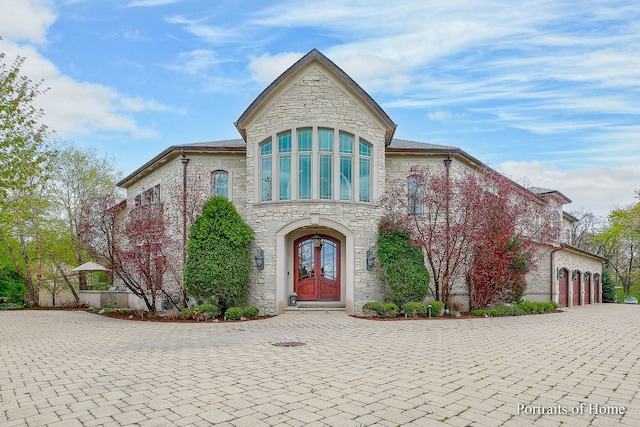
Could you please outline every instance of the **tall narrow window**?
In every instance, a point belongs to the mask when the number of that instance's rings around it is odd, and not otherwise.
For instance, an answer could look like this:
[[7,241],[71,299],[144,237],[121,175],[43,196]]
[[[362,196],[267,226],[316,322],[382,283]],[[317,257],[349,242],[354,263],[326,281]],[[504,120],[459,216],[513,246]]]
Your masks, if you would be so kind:
[[423,212],[423,189],[422,184],[418,176],[409,176],[408,181],[407,203],[409,212],[413,214],[419,214]]
[[272,150],[272,141],[270,139],[260,144],[261,164],[261,201],[272,201],[272,156],[271,158]]
[[311,191],[312,185],[312,129],[298,129],[297,134],[298,162],[298,200],[308,200],[313,196]]
[[319,199],[333,199],[333,182],[332,178],[333,170],[333,130],[329,129],[319,129],[318,133],[319,151]]
[[212,196],[222,196],[228,199],[228,172],[224,171],[214,171],[212,174]]
[[291,153],[292,149],[291,134],[292,133],[289,132],[278,135],[279,171],[279,200],[291,200]]
[[359,140],[359,200],[362,202],[371,202],[371,158],[372,148],[370,144],[363,140]]
[[339,134],[340,169],[340,200],[352,200],[352,191],[353,175],[352,171],[353,167],[353,151],[354,139],[353,135],[341,132]]

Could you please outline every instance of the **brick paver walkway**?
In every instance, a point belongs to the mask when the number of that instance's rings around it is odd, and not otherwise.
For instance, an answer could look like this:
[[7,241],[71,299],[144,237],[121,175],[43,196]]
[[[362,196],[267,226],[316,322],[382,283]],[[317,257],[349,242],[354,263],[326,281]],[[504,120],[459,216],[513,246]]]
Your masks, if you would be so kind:
[[[152,426],[206,426],[215,424],[252,427],[277,425],[382,426],[412,425],[421,426],[585,426],[640,425],[640,306],[598,305],[555,314],[507,318],[381,322],[355,319],[342,314],[287,314],[259,322],[183,324],[122,321],[81,312],[45,311],[0,311],[0,426],[108,426],[129,425]],[[303,341],[305,346],[279,347],[273,343]]]

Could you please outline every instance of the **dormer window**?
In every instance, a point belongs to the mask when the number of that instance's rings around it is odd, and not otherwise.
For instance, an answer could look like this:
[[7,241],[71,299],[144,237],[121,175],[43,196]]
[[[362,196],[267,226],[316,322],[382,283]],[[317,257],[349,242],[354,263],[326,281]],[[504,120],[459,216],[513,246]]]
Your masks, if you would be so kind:
[[260,176],[259,193],[261,201],[318,200],[331,200],[372,202],[372,170],[371,165],[373,149],[371,144],[354,134],[337,129],[320,127],[315,128],[307,127],[279,133],[259,144],[260,166]]

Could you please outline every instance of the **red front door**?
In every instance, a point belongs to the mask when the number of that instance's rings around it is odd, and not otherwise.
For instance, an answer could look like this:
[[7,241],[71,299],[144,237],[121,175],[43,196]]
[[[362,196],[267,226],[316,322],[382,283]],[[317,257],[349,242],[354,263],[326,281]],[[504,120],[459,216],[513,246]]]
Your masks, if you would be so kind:
[[295,250],[294,263],[294,290],[297,294],[298,301],[315,301],[319,300],[330,301],[340,301],[340,242],[332,237],[324,235],[320,235],[320,242],[318,246],[314,245],[313,236],[309,235],[295,241],[294,246]]

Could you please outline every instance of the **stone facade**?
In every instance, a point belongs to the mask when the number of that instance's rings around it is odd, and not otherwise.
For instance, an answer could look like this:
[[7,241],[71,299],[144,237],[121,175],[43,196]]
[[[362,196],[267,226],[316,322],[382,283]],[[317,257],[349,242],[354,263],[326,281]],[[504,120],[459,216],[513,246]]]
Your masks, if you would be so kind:
[[[360,314],[364,302],[382,299],[382,286],[377,268],[367,269],[367,252],[375,248],[378,222],[383,212],[376,202],[389,186],[405,180],[409,169],[416,164],[442,167],[444,158],[453,158],[452,173],[478,168],[478,161],[455,147],[446,147],[392,139],[396,126],[373,100],[343,72],[317,51],[312,51],[282,75],[259,96],[235,124],[244,139],[172,146],[120,183],[127,191],[127,205],[135,204],[137,195],[157,186],[161,189],[160,197],[177,237],[181,236],[182,221],[185,216],[181,197],[185,176],[191,205],[197,206],[211,195],[211,176],[216,170],[228,173],[228,196],[254,232],[255,240],[252,255],[260,249],[264,255],[264,268],[253,267],[251,274],[250,303],[259,306],[268,314],[279,314],[288,308],[289,295],[295,290],[297,249],[294,244],[316,235],[338,242],[337,268],[339,280],[335,298],[330,301],[304,301],[308,307],[338,306],[353,314]],[[535,300],[554,300],[554,272],[558,265],[600,273],[598,259],[586,254],[562,252],[559,241],[555,258],[545,257],[536,272],[530,274],[529,296]],[[298,201],[299,171],[295,160],[298,156],[297,131],[308,128],[313,139],[313,149],[308,151],[313,160],[312,197]],[[319,131],[331,129],[334,137],[332,157],[333,195],[328,199],[319,198]],[[274,196],[263,201],[261,167],[261,143],[272,140],[273,150],[267,153],[274,169],[273,176],[269,176]],[[342,171],[341,132],[350,135],[355,143],[348,172]],[[285,201],[278,198],[277,179],[281,173],[290,176],[291,190]],[[281,153],[275,144],[283,133],[290,135],[292,141],[288,151]],[[357,188],[370,182],[370,200],[360,201]],[[291,159],[290,170],[279,170],[277,164],[283,153]],[[345,201],[340,193],[343,178],[348,180],[352,195]],[[362,158],[370,161],[370,175],[359,174]],[[457,284],[454,298],[461,303],[465,296],[463,284]],[[357,151],[361,140],[370,150],[370,155]],[[553,207],[562,215],[562,204]]]

